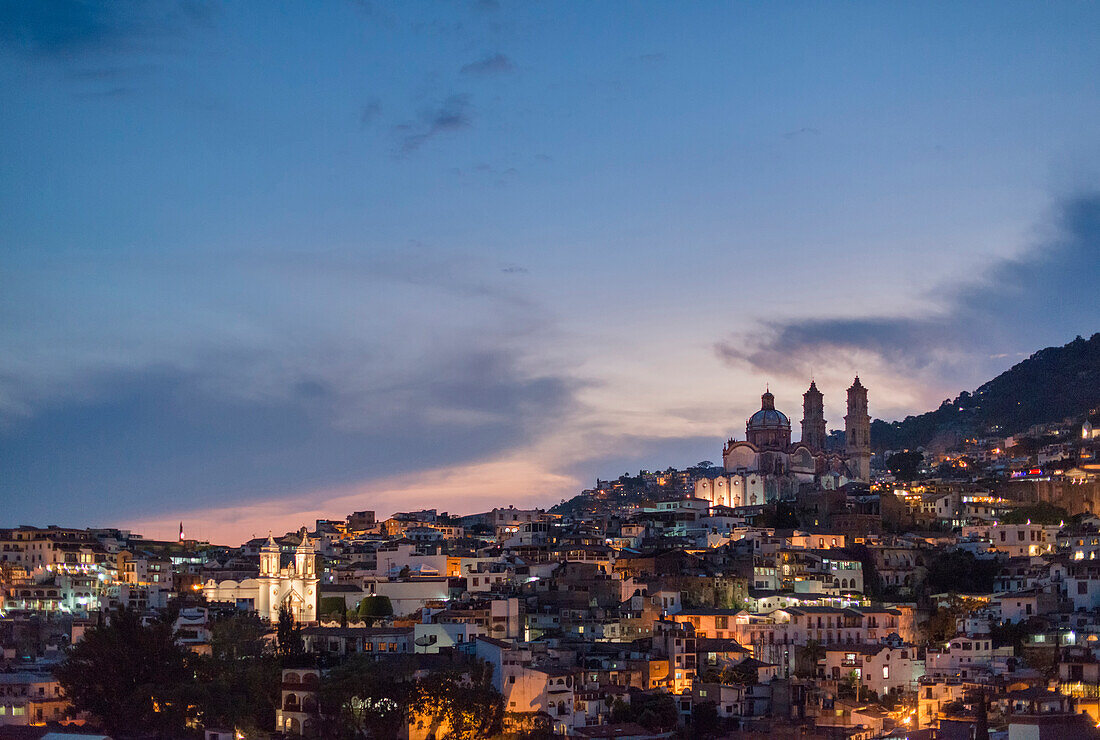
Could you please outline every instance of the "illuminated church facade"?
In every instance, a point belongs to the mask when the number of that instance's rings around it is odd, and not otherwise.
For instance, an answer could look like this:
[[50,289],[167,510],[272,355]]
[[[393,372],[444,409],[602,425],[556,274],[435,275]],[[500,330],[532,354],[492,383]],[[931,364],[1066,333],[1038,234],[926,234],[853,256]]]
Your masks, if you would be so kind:
[[296,622],[317,622],[319,599],[319,578],[316,567],[316,550],[304,527],[300,530],[301,540],[292,557],[284,563],[280,546],[269,536],[266,543],[260,548],[260,569],[257,577],[241,580],[207,581],[202,588],[208,601],[234,603],[240,608],[245,608],[274,623],[278,621],[280,609],[286,607]]
[[746,421],[746,440],[729,439],[724,446],[722,473],[696,480],[694,495],[715,505],[732,506],[751,506],[794,497],[802,485],[811,484],[827,489],[834,489],[852,481],[868,483],[870,479],[870,421],[867,404],[867,391],[857,376],[847,392],[848,412],[845,418],[845,445],[843,451],[825,449],[827,436],[823,397],[813,380],[803,396],[803,418],[801,424],[801,439],[797,444],[791,441],[792,427],[789,418],[775,407],[773,394],[767,391],[761,396],[761,408]]

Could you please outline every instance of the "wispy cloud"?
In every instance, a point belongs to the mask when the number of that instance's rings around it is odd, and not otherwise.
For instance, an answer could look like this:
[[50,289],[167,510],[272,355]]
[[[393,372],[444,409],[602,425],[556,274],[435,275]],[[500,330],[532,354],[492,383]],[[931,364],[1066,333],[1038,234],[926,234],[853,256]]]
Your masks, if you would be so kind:
[[427,142],[440,134],[458,131],[468,128],[472,125],[472,109],[469,96],[464,94],[454,94],[422,112],[418,123],[414,124],[409,123],[398,125],[395,129],[399,137],[399,153],[408,154],[420,148]]
[[3,0],[0,4],[0,36],[6,44],[23,51],[46,54],[63,54],[90,49],[112,42],[137,30],[137,23],[123,12],[121,4],[89,2],[81,0],[58,0],[54,2],[23,2],[19,0]]
[[360,114],[360,125],[365,128],[374,123],[380,117],[382,110],[381,101],[376,98],[372,98],[363,105]]
[[[84,398],[56,402],[0,433],[0,464],[5,472],[0,492],[6,501],[25,496],[21,514],[42,521],[59,507],[75,510],[90,496],[101,502],[102,514],[128,515],[162,510],[184,494],[191,505],[213,506],[230,499],[236,503],[276,499],[308,489],[419,471],[426,466],[451,466],[499,454],[529,442],[538,429],[571,406],[571,388],[562,377],[525,375],[505,348],[487,346],[424,356],[407,368],[401,380],[381,375],[360,378],[357,389],[335,386],[321,373],[310,377],[308,371],[275,396],[244,398],[225,393],[216,375],[226,370],[211,363],[193,372],[167,366],[104,374],[86,384]],[[264,358],[236,355],[231,361],[264,365]]]
[[24,53],[69,60],[98,51],[123,51],[146,45],[154,39],[165,40],[190,27],[210,25],[214,5],[191,0],[180,0],[148,6],[139,3],[99,2],[92,0],[52,0],[41,2],[25,2],[21,0],[0,0],[0,43]]
[[466,64],[460,69],[463,74],[484,76],[489,75],[504,74],[514,71],[515,66],[512,60],[507,56],[501,53],[496,53],[477,61]]
[[851,366],[853,357],[907,374],[912,381],[919,377],[936,387],[947,377],[969,384],[979,383],[1004,367],[1002,359],[1070,340],[1077,334],[1089,335],[1100,326],[1100,302],[1095,299],[1095,286],[1100,280],[1100,195],[1076,197],[1060,204],[1047,235],[1020,258],[994,260],[980,278],[939,288],[927,297],[934,307],[928,314],[916,316],[883,315],[852,318],[814,318],[766,323],[762,328],[723,340],[715,346],[720,357],[733,364],[745,364],[758,371],[781,376],[807,376],[811,367],[828,367],[839,362]]
[[785,139],[790,140],[802,137],[811,136],[817,136],[821,133],[819,129],[811,127],[802,127],[798,129],[786,132],[782,135]]
[[[148,517],[185,497],[194,507],[274,501],[306,491],[498,458],[544,434],[575,407],[576,382],[560,371],[527,360],[546,322],[542,309],[512,292],[497,265],[414,247],[379,256],[316,254],[298,256],[267,253],[256,259],[133,267],[110,271],[109,285],[73,289],[87,279],[80,264],[70,265],[72,279],[49,269],[50,289],[28,276],[27,285],[0,298],[0,309],[11,319],[0,331],[0,344],[8,348],[0,362],[0,500],[22,500],[18,515],[44,522],[58,510],[76,511],[90,496],[102,502],[102,516]],[[137,284],[155,286],[156,305],[132,312]],[[212,274],[233,274],[248,291],[212,289]],[[79,310],[86,319],[61,328],[49,318],[54,310]],[[295,299],[284,311],[274,306],[290,284]],[[37,296],[36,312],[16,308],[29,294]],[[133,318],[139,313],[158,316],[154,326]]]

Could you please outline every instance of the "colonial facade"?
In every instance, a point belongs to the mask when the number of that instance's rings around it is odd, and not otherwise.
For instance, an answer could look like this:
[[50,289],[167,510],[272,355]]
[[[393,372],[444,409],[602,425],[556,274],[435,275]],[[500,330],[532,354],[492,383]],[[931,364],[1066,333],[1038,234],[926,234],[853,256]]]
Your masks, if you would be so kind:
[[722,474],[702,478],[696,481],[694,495],[715,505],[748,506],[793,497],[802,483],[814,483],[826,489],[835,489],[851,481],[870,482],[870,418],[867,412],[867,391],[857,377],[848,391],[848,413],[845,417],[845,448],[843,452],[826,450],[827,433],[822,394],[813,381],[803,396],[802,438],[797,444],[791,441],[791,422],[783,412],[775,408],[774,397],[768,390],[761,396],[761,408],[746,421],[746,440],[729,439],[723,449]]
[[301,542],[297,547],[290,562],[283,566],[280,547],[270,535],[260,551],[260,568],[258,577],[240,581],[228,580],[217,582],[209,579],[202,589],[208,601],[236,603],[240,607],[254,610],[261,616],[273,622],[277,621],[280,609],[284,606],[288,608],[296,621],[311,623],[317,621],[319,597],[319,578],[317,573],[315,548],[304,527],[301,531]]

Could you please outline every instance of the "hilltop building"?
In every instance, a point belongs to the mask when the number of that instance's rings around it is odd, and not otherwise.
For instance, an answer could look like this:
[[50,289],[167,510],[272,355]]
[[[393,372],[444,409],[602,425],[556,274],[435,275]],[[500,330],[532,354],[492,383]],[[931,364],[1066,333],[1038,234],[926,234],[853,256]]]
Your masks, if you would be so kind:
[[722,473],[696,480],[694,495],[715,505],[734,506],[751,506],[794,496],[803,483],[814,483],[825,489],[836,489],[851,481],[868,483],[870,479],[870,419],[867,409],[867,391],[857,376],[847,392],[848,413],[845,417],[845,449],[843,453],[826,450],[827,433],[822,394],[813,380],[803,397],[802,439],[796,444],[791,442],[791,423],[786,414],[775,408],[774,395],[767,391],[761,396],[761,408],[746,421],[746,439],[741,441],[730,438],[724,445]]

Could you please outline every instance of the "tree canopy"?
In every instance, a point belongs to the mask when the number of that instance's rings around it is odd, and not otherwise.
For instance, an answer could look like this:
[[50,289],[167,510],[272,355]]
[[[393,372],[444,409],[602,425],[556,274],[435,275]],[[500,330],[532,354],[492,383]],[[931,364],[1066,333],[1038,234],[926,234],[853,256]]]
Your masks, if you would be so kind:
[[989,593],[993,591],[994,580],[1000,569],[999,561],[991,559],[979,559],[969,552],[955,550],[939,553],[928,561],[928,570],[925,583],[930,593],[962,592],[967,593]]
[[423,678],[415,677],[416,664],[404,656],[387,658],[380,662],[369,656],[355,656],[331,671],[323,682],[320,697],[321,717],[319,731],[326,738],[395,738],[406,721],[437,736],[466,740],[491,736],[500,732],[504,710],[503,696],[491,685],[491,666],[476,660],[460,660]]
[[256,614],[237,614],[215,620],[212,625],[211,655],[192,655],[189,660],[201,690],[196,701],[204,723],[235,727],[249,733],[269,730],[274,725],[275,711],[280,700],[280,663],[265,636],[270,629]]
[[900,452],[889,456],[886,460],[886,466],[894,475],[897,480],[907,482],[912,481],[917,478],[921,464],[923,463],[923,453],[915,450],[913,451]]
[[139,729],[164,738],[183,738],[195,733],[188,726],[199,723],[237,727],[247,732],[267,731],[273,726],[280,688],[280,665],[265,638],[268,628],[256,615],[239,614],[215,620],[212,626],[211,655],[198,655],[176,644],[171,624],[162,620],[143,625],[137,613],[124,609],[112,615],[107,624],[91,628],[80,642],[70,648],[64,662],[55,670],[58,679],[77,711],[91,713],[109,734],[126,736]]
[[1016,509],[1006,514],[1000,521],[1006,524],[1023,524],[1029,521],[1035,524],[1056,525],[1069,519],[1069,515],[1066,509],[1041,500],[1034,504]]
[[679,716],[675,701],[670,694],[663,692],[633,694],[628,704],[617,698],[612,707],[612,722],[634,722],[652,731],[663,731],[676,728]]
[[89,629],[81,641],[70,648],[63,663],[56,669],[55,674],[76,711],[94,714],[108,733],[132,732],[136,728],[145,728],[162,737],[177,737],[184,733],[191,699],[185,695],[185,684],[193,684],[188,662],[189,653],[174,642],[172,626],[164,622],[154,622],[146,626],[135,611],[121,610],[111,616],[108,624]]
[[277,627],[277,646],[278,654],[283,657],[294,657],[299,656],[305,651],[301,631],[301,626],[295,621],[291,612],[288,607],[284,605],[279,609]]
[[389,597],[382,595],[365,596],[359,603],[357,613],[360,618],[365,620],[372,621],[376,619],[392,616],[394,612]]

